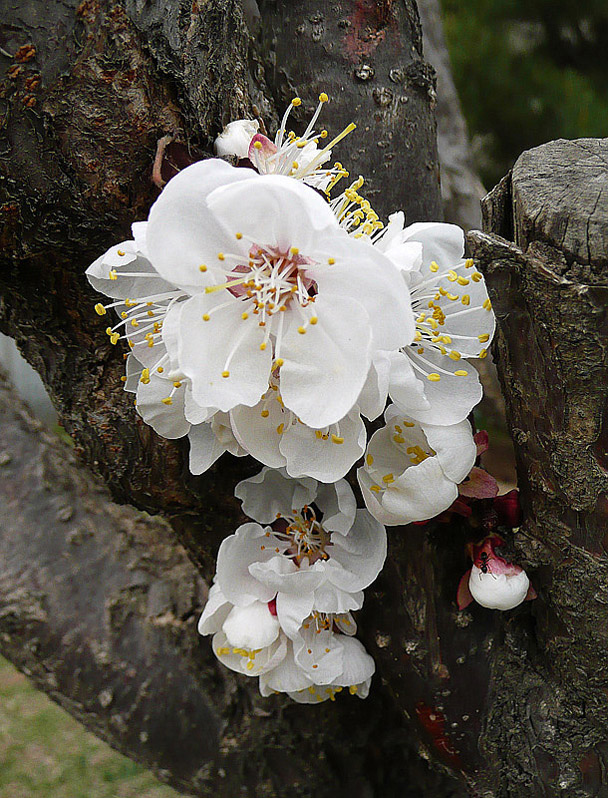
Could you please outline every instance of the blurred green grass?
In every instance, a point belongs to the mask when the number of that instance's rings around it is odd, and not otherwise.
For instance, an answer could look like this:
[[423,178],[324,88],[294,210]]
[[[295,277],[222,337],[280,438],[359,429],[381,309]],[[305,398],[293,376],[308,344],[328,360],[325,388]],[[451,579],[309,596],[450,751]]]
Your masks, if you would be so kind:
[[0,798],[179,798],[180,794],[158,782],[152,774],[111,749],[108,745],[97,739],[42,693],[37,690],[8,662],[0,657]]

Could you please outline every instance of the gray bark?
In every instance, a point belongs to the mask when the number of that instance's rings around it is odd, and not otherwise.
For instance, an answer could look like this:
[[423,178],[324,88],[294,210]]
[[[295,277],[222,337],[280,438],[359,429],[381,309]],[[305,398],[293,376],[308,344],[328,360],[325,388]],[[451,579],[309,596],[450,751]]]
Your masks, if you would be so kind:
[[492,692],[480,743],[488,764],[477,784],[501,796],[605,796],[608,792],[608,613],[607,506],[608,480],[608,316],[608,140],[556,141],[521,155],[511,172],[484,201],[486,233],[472,233],[469,240],[486,276],[499,323],[495,348],[516,454],[526,521],[513,541],[521,562],[531,571],[539,596],[531,612],[505,618],[492,656],[491,675]]
[[448,50],[444,34],[439,0],[419,0],[418,5],[423,30],[424,54],[437,73],[437,90],[436,109],[438,149],[441,172],[441,189],[445,221],[457,223],[466,230],[481,227],[481,198],[486,193],[475,167],[466,124],[453,78]]

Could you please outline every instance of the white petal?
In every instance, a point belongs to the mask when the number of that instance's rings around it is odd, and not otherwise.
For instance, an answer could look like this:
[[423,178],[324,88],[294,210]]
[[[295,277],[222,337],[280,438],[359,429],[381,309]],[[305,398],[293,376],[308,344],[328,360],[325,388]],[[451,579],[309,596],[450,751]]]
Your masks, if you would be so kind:
[[414,411],[423,412],[430,410],[430,403],[425,394],[426,385],[423,380],[418,379],[415,371],[409,359],[408,354],[413,347],[408,347],[403,351],[391,353],[390,360],[391,365],[389,391],[391,398],[403,412],[410,414]]
[[291,642],[288,642],[286,656],[276,667],[260,676],[260,691],[263,696],[267,696],[274,692],[287,692],[303,690],[310,684],[310,680],[302,670],[296,664],[294,660],[293,649]]
[[259,651],[230,646],[224,633],[220,631],[213,636],[212,647],[215,655],[224,665],[233,670],[248,676],[258,676],[275,668],[285,657],[287,650],[287,638],[281,634],[271,645]]
[[198,622],[198,632],[202,635],[213,634],[220,630],[225,620],[233,605],[226,599],[221,590],[220,586],[216,582],[211,587],[209,591],[207,602]]
[[[234,168],[220,159],[209,159],[194,164],[180,171],[167,185],[150,210],[147,232],[147,246],[150,257],[160,275],[192,293],[211,283],[215,267],[218,263],[218,252],[244,251],[234,236],[209,209],[207,202],[208,194],[219,186],[240,182],[251,182],[258,177],[252,170]],[[201,272],[199,268],[203,264],[210,267],[207,272]],[[255,193],[251,188],[249,194]]]
[[241,159],[248,159],[249,145],[252,138],[257,132],[259,128],[259,122],[255,120],[242,119],[228,123],[214,142],[214,151],[219,156],[235,156]]
[[375,420],[385,410],[389,385],[389,379],[391,371],[392,353],[379,351],[373,354],[372,361],[365,384],[357,401],[360,412],[370,420]]
[[149,382],[146,384],[140,381],[137,387],[136,409],[145,422],[151,426],[160,435],[169,439],[178,439],[189,433],[191,424],[186,420],[184,413],[184,401],[185,389],[184,385],[176,389],[171,400],[171,405],[165,404],[161,400],[169,398],[173,388],[172,382],[159,376],[152,372],[149,376]]
[[[401,275],[394,265],[371,244],[348,236],[341,238],[326,236],[318,240],[319,265],[306,269],[319,285],[319,296],[332,294],[332,298],[351,297],[364,307],[367,312],[372,331],[374,349],[391,350],[409,344],[414,337],[415,327],[409,292]],[[352,322],[360,324],[359,318],[355,315]],[[330,258],[336,262],[332,265],[327,265]]]
[[270,611],[267,603],[257,601],[245,607],[233,607],[223,623],[222,630],[225,634],[229,645],[249,649],[260,649],[271,645],[279,636],[279,623],[277,619]]
[[189,465],[190,472],[195,475],[199,475],[207,471],[226,450],[225,446],[218,440],[209,423],[204,423],[191,427],[188,435],[190,444]]
[[294,657],[297,664],[314,683],[318,685],[329,684],[343,673],[343,639],[348,639],[341,635],[333,633],[329,630],[321,630],[318,634],[312,623],[308,629],[302,629],[300,640],[293,643],[294,649]]
[[440,426],[424,425],[424,431],[430,445],[437,454],[436,457],[447,477],[457,483],[462,482],[469,473],[475,462],[476,456],[476,446],[473,436],[470,423],[465,420],[457,424],[446,426]]
[[346,480],[342,479],[333,484],[319,485],[317,496],[315,502],[323,514],[322,524],[325,530],[331,532],[337,532],[345,536],[352,527],[356,513],[356,499],[352,489]]
[[[328,432],[322,434],[320,430],[315,430],[299,422],[286,427],[282,435],[278,436],[280,451],[286,462],[286,470],[292,477],[310,476],[324,483],[331,483],[344,477],[353,465],[362,455],[365,449],[366,431],[357,407],[338,424],[339,437],[334,431],[335,427],[330,427]],[[334,437],[343,442],[336,443]],[[271,429],[269,437],[273,440]]]
[[523,570],[513,575],[484,573],[475,564],[471,570],[469,581],[469,588],[474,599],[482,606],[493,609],[506,610],[514,608],[525,600],[529,586],[529,580],[527,574]]
[[255,183],[249,184],[242,183],[229,185],[217,189],[208,197],[208,203],[216,218],[220,219],[229,227],[232,240],[238,231],[248,240],[252,240],[265,247],[275,247],[284,252],[295,246],[306,257],[314,257],[315,245],[319,232],[325,229],[338,229],[337,221],[329,206],[315,190],[289,177],[277,175],[256,176]]
[[[403,411],[422,423],[441,425],[454,424],[464,420],[482,397],[483,391],[476,369],[468,362],[454,361],[425,345],[406,347],[402,357],[424,368],[424,373],[418,368],[413,372],[416,376],[416,388],[424,397],[426,407],[408,401],[409,394],[403,393],[400,385],[391,383],[391,397]],[[440,380],[429,380],[425,375],[431,373],[439,373],[437,369],[441,369]],[[424,363],[417,352],[418,348],[423,350]],[[455,375],[456,371],[465,371],[466,375]]]
[[[184,373],[191,379],[194,400],[200,405],[216,407],[223,411],[228,411],[240,404],[252,406],[258,403],[268,384],[272,357],[271,348],[259,349],[265,335],[253,316],[242,319],[242,303],[227,292],[222,292],[222,296],[201,294],[193,297],[183,304],[180,321],[179,363]],[[210,317],[207,322],[203,317],[207,313]]]
[[317,492],[317,484],[315,480],[306,477],[295,480],[288,477],[284,471],[271,469],[266,467],[253,477],[239,482],[235,489],[235,496],[242,501],[243,512],[248,516],[262,523],[271,523],[277,518],[277,514],[291,514],[292,509],[299,510],[305,505],[313,502]]
[[[332,537],[331,559],[325,563],[333,568],[328,577],[332,583],[341,589],[351,592],[362,590],[370,585],[376,578],[383,566],[387,551],[387,537],[385,528],[365,510],[357,510],[353,527],[347,535]],[[339,564],[340,568],[334,568],[335,564]]]
[[306,334],[300,334],[301,319],[290,315],[286,322],[280,355],[285,360],[281,370],[281,393],[285,405],[297,415],[303,423],[315,428],[321,428],[339,421],[353,408],[365,382],[370,363],[371,332],[366,311],[358,302],[347,297],[332,297],[330,301],[319,294],[316,299],[314,311],[319,323],[308,326]]
[[[93,263],[86,271],[86,275],[93,287],[99,292],[116,299],[135,298],[175,291],[175,285],[164,280],[157,273],[151,262],[138,250],[134,241],[127,240],[113,246]],[[141,273],[142,277],[122,277],[121,272],[136,273]],[[116,272],[116,280],[110,277],[111,272]]]
[[313,606],[314,596],[314,592],[303,592],[300,594],[278,592],[276,602],[277,616],[281,627],[287,636],[292,639],[297,639],[303,622],[311,613]]
[[242,447],[257,460],[266,466],[273,468],[280,468],[286,464],[286,459],[279,449],[279,445],[281,441],[281,425],[285,426],[285,416],[287,415],[275,397],[276,392],[268,388],[266,394],[266,398],[253,407],[239,405],[232,410],[230,416],[233,430],[236,437]]
[[268,540],[265,529],[255,523],[248,523],[239,527],[234,534],[224,539],[219,550],[217,560],[217,572],[216,579],[227,599],[237,606],[246,606],[256,600],[269,602],[275,595],[277,591],[267,587],[250,574],[249,567],[252,563],[267,559],[275,553],[266,545]]
[[430,457],[420,464],[410,467],[389,486],[382,497],[382,506],[385,516],[378,519],[389,525],[401,525],[416,521],[429,520],[448,508],[458,497],[457,485],[446,477],[436,457]]
[[343,637],[341,641],[343,648],[343,669],[341,675],[334,680],[333,684],[341,686],[345,686],[358,685],[367,681],[375,673],[375,664],[373,659],[366,651],[363,645],[358,639],[351,637]]
[[[316,589],[314,595],[314,608],[320,612],[335,614],[344,614],[354,610],[360,609],[363,605],[364,595],[363,591],[356,591],[342,590],[329,582],[325,582]],[[331,579],[332,566],[327,563],[325,569],[327,574]],[[340,576],[344,576],[343,569],[340,568]],[[334,572],[338,571],[337,567]]]
[[301,595],[312,592],[325,581],[325,570],[321,562],[315,562],[311,567],[306,567],[307,559],[298,568],[292,560],[282,555],[277,555],[265,562],[259,561],[249,564],[249,573],[269,590],[272,594],[285,592],[296,595]]
[[437,222],[418,222],[406,227],[402,234],[402,241],[417,241],[423,244],[422,269],[427,268],[434,261],[442,268],[451,268],[462,259],[464,251],[464,231],[456,225]]

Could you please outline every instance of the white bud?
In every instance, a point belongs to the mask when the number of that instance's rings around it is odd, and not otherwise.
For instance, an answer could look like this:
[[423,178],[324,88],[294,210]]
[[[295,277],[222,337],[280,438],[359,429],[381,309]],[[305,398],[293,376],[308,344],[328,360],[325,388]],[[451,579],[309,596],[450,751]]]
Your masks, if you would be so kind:
[[481,605],[487,608],[502,610],[508,610],[517,606],[525,600],[529,587],[529,580],[527,574],[517,566],[511,566],[512,572],[496,574],[491,572],[483,573],[479,567],[473,565],[469,580],[469,588],[474,599]]
[[250,120],[244,119],[234,121],[226,125],[222,132],[216,139],[214,145],[215,153],[219,156],[229,156],[233,155],[239,158],[248,158],[249,148],[251,140],[258,130],[260,124],[255,120]]
[[277,618],[272,615],[268,607],[267,603],[256,601],[246,607],[235,606],[230,612],[223,625],[222,629],[225,634],[229,644],[234,647],[255,650],[265,648],[275,641],[279,634],[279,624]]

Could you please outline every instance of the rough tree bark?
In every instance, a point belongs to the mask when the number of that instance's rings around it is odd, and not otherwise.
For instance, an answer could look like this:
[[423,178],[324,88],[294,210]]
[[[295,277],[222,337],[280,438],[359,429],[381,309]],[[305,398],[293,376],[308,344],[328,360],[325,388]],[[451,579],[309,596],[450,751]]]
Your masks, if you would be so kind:
[[[578,631],[574,584],[589,607],[602,590],[601,563],[583,551],[579,540],[596,528],[585,513],[602,480],[586,482],[587,493],[564,474],[544,435],[570,417],[579,395],[567,390],[570,371],[541,384],[559,388],[560,402],[547,405],[519,454],[534,539],[534,461],[542,444],[541,475],[558,495],[578,496],[578,516],[558,518],[569,531],[568,560],[558,560],[564,541],[534,547],[518,535],[514,543],[529,566],[539,566],[540,601],[504,618],[479,608],[457,613],[454,599],[458,579],[467,567],[463,544],[482,535],[483,507],[472,521],[393,531],[387,567],[367,599],[360,625],[382,673],[368,701],[346,700],[313,709],[288,705],[279,697],[262,703],[252,685],[218,667],[192,629],[201,598],[197,573],[209,579],[218,542],[242,520],[232,493],[235,482],[258,466],[225,458],[201,479],[187,474],[184,445],[163,440],[138,421],[118,382],[123,360],[89,310],[95,300],[82,275],[87,264],[147,212],[156,192],[149,179],[158,137],[173,137],[165,169],[206,153],[223,122],[242,115],[259,115],[270,126],[293,88],[310,107],[320,89],[335,95],[331,124],[360,121],[352,149],[353,169],[370,177],[368,193],[382,215],[403,206],[410,221],[441,215],[432,107],[433,74],[422,60],[418,16],[411,0],[316,2],[209,0],[205,3],[86,0],[4,2],[1,53],[4,68],[0,206],[3,219],[0,323],[42,375],[76,447],[76,455],[99,473],[116,499],[167,517],[169,526],[114,507],[103,515],[104,498],[71,459],[3,401],[4,497],[2,540],[0,642],[11,658],[74,714],[120,749],[153,767],[167,780],[198,795],[372,796],[463,795],[466,786],[489,794],[522,795],[550,782],[543,771],[567,774],[565,746],[580,740],[599,745],[600,720],[576,718],[583,701],[604,701],[598,682],[572,698],[583,676],[570,676],[569,667],[602,666],[592,612]],[[575,288],[561,299],[559,319],[546,318],[521,295],[508,294],[546,357],[566,351],[564,362],[577,374],[570,350],[560,349],[559,325],[593,296]],[[533,369],[521,368],[521,395],[509,385],[513,418],[534,393]],[[525,355],[505,309],[499,350],[505,358]],[[551,737],[554,705],[566,695],[567,738]],[[577,783],[600,783],[602,764],[587,753]],[[68,503],[78,521],[75,537],[56,511]],[[480,258],[488,263],[497,243],[478,236]],[[581,645],[581,661],[567,646],[568,634]],[[545,367],[538,355],[530,363],[540,370]],[[543,526],[543,542],[556,534]],[[488,264],[490,284],[498,272]],[[418,751],[435,763],[428,768]]]
[[504,796],[605,796],[608,792],[608,257],[608,140],[557,141],[524,154],[484,203],[486,234],[470,233],[470,243],[484,270],[498,319],[498,333],[495,349],[517,456],[519,479],[526,521],[513,541],[521,562],[534,572],[539,597],[531,611],[505,618],[492,655],[491,676],[492,689],[480,745],[488,763],[477,784]]

